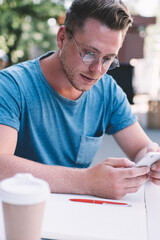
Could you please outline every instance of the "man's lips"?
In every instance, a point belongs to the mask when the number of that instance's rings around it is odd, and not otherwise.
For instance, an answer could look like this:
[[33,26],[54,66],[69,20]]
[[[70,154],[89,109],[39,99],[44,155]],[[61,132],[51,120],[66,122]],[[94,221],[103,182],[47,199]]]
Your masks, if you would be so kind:
[[82,78],[86,81],[91,82],[96,81],[96,79],[89,77],[85,75],[81,74]]

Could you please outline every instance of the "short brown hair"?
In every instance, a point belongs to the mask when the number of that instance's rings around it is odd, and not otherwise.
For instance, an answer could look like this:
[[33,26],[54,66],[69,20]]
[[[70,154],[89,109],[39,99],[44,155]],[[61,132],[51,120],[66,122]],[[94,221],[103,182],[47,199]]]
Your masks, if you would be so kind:
[[70,29],[73,33],[80,28],[82,28],[88,18],[92,18],[99,21],[108,27],[113,30],[122,30],[123,32],[124,37],[128,29],[132,24],[132,18],[125,4],[120,0],[74,0],[71,6],[67,12],[64,24],[66,28]]

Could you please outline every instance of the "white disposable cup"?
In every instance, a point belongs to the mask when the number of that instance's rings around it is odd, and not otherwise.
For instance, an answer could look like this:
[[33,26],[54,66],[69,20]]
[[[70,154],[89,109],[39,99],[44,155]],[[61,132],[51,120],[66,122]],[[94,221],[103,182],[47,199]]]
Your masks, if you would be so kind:
[[0,184],[0,197],[2,201],[3,212],[5,229],[6,236],[6,240],[40,240],[41,231],[41,227],[43,218],[45,203],[49,196],[50,191],[49,186],[47,182],[38,178],[33,177],[30,173],[19,173],[14,176],[10,178],[3,180]]

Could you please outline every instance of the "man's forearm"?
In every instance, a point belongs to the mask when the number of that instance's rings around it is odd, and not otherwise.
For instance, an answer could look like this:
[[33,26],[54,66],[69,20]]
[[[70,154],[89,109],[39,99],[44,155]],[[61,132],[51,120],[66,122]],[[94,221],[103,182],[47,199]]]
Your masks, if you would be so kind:
[[22,158],[9,154],[0,154],[0,180],[12,176],[16,173],[28,172],[32,174],[36,177],[46,180],[50,186],[51,192],[56,193],[72,193],[77,194],[92,195],[100,197],[108,198],[119,199],[124,196],[128,193],[136,192],[139,188],[147,179],[148,167],[135,168],[131,168],[132,162],[127,159],[119,158],[108,158],[100,163],[92,167],[84,169],[56,166],[46,165]]
[[49,183],[51,190],[51,192],[58,193],[68,193],[85,194],[89,194],[89,190],[87,186],[87,170],[85,169],[71,168],[67,167],[57,166],[46,165],[29,160],[12,155],[6,154],[0,154],[0,180],[10,177],[19,172],[28,172],[32,174],[36,177],[38,177],[45,180]]

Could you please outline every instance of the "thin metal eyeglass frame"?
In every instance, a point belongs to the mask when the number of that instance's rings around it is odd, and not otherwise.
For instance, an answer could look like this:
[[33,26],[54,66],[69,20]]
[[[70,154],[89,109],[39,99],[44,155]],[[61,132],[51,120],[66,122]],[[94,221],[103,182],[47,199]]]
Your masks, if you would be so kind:
[[[107,61],[108,60],[104,60],[104,62],[102,62],[103,61],[99,59],[97,55],[93,53],[93,54],[97,56],[97,59],[92,63],[88,64],[83,61],[83,58],[87,55],[83,56],[82,54],[74,37],[72,32],[69,30],[68,30],[71,35],[76,47],[81,58],[82,58],[82,62],[86,65],[90,65],[94,64],[99,61],[102,63],[102,66],[105,68],[103,64]],[[120,66],[119,62],[117,58],[114,58],[112,63],[110,65],[108,69],[109,70],[113,69],[117,67],[121,67]],[[113,62],[115,63],[114,61],[116,60],[116,65],[117,66],[111,67],[111,66]]]

